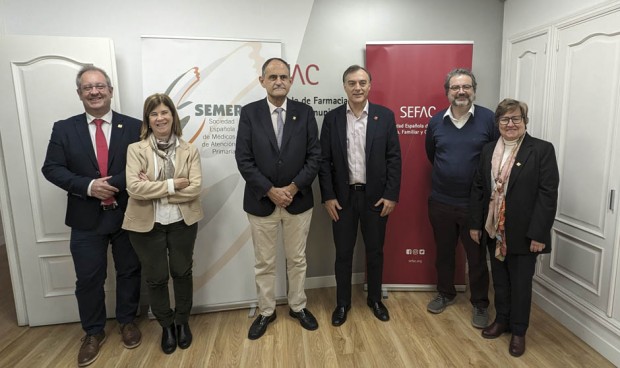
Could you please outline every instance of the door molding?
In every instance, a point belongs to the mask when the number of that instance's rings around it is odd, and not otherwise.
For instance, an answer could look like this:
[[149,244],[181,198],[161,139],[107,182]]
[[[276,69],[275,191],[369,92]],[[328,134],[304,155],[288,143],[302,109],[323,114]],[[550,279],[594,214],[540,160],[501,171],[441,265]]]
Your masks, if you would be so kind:
[[21,268],[15,240],[15,232],[13,224],[12,211],[12,205],[8,193],[8,187],[6,171],[5,158],[3,152],[1,131],[0,133],[0,198],[2,221],[10,275],[16,311],[17,323],[20,326],[28,325],[28,319],[26,303],[25,292],[21,275]]

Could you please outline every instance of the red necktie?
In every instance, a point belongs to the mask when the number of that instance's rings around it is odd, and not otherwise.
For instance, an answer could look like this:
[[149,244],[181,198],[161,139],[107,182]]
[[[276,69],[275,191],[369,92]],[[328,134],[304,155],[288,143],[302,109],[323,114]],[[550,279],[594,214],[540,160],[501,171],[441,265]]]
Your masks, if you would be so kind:
[[[103,177],[107,176],[108,160],[108,147],[106,139],[102,129],[102,124],[105,122],[101,119],[96,119],[92,121],[96,126],[96,131],[95,138],[97,158],[98,163],[102,178]],[[115,201],[113,197],[101,202],[105,205],[113,204]]]

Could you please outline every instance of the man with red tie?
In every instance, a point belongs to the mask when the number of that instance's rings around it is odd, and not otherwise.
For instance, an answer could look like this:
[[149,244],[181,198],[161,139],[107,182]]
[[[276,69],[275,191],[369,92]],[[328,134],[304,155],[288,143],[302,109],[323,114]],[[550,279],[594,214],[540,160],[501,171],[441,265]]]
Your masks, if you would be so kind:
[[139,140],[140,121],[110,110],[113,91],[110,79],[105,71],[93,66],[86,66],[78,72],[76,80],[78,95],[83,104],[85,112],[54,124],[42,171],[47,180],[66,191],[68,197],[65,224],[71,228],[70,248],[76,273],[76,294],[82,327],[86,333],[78,355],[78,367],[90,365],[98,356],[100,347],[106,337],[104,329],[106,318],[104,283],[106,278],[108,245],[112,243],[112,253],[116,270],[116,317],[119,323],[123,344],[126,348],[135,348],[141,343],[141,334],[134,322],[138,307],[140,291],[140,264],[126,233],[121,227],[128,198],[125,177],[126,155],[128,145]]

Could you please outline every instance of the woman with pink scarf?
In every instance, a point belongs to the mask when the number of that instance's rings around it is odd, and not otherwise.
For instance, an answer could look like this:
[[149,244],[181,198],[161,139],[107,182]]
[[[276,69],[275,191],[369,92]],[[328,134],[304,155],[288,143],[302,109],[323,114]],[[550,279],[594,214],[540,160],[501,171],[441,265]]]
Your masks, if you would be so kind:
[[470,209],[470,235],[477,244],[488,247],[491,258],[491,267],[495,296],[496,317],[494,323],[482,330],[482,337],[490,339],[497,338],[507,331],[513,334],[508,348],[510,354],[517,357],[525,353],[525,335],[528,327],[531,307],[532,283],[537,255],[551,252],[551,233],[557,206],[559,175],[554,148],[551,143],[533,137],[526,133],[528,107],[525,103],[512,99],[504,99],[497,107],[495,114],[501,137],[483,148],[478,169],[472,186]]

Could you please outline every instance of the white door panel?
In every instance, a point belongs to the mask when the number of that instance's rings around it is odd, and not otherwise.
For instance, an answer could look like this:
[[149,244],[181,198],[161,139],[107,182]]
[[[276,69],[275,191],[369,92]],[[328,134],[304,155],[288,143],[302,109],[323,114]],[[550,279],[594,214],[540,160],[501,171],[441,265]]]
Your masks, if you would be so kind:
[[[48,182],[39,171],[42,166],[53,123],[84,111],[76,92],[75,75],[84,64],[93,64],[107,70],[116,86],[116,72],[112,41],[107,39],[27,36],[5,36],[0,39],[0,86],[0,109],[3,113],[3,118],[0,122],[0,136],[2,140],[2,159],[6,168],[6,192],[13,228],[4,230],[13,233],[9,239],[15,240],[6,246],[17,251],[27,309],[28,325],[39,325],[75,321],[79,320],[75,295],[75,274],[69,248],[69,228],[64,225],[67,193]],[[108,304],[114,305],[113,278],[107,278]],[[118,110],[118,88],[111,105]],[[108,274],[114,274],[111,261]],[[113,316],[114,308],[108,308],[109,315]]]
[[550,120],[549,137],[556,147],[561,178],[557,216],[554,228],[554,251],[551,256],[544,258],[541,272],[543,276],[568,293],[576,296],[610,315],[612,284],[610,278],[602,276],[612,274],[613,263],[617,252],[614,242],[616,236],[617,212],[610,209],[610,192],[617,189],[620,182],[619,155],[620,91],[620,14],[616,11],[584,23],[576,22],[559,28],[557,35],[556,79],[553,89],[553,107]]
[[509,69],[507,90],[504,97],[510,97],[527,103],[529,108],[529,122],[527,128],[529,134],[539,138],[544,137],[544,131],[546,123],[543,118],[546,113],[546,93],[545,95],[547,64],[547,48],[549,33],[546,31],[521,39],[511,40],[508,46],[508,71]]

